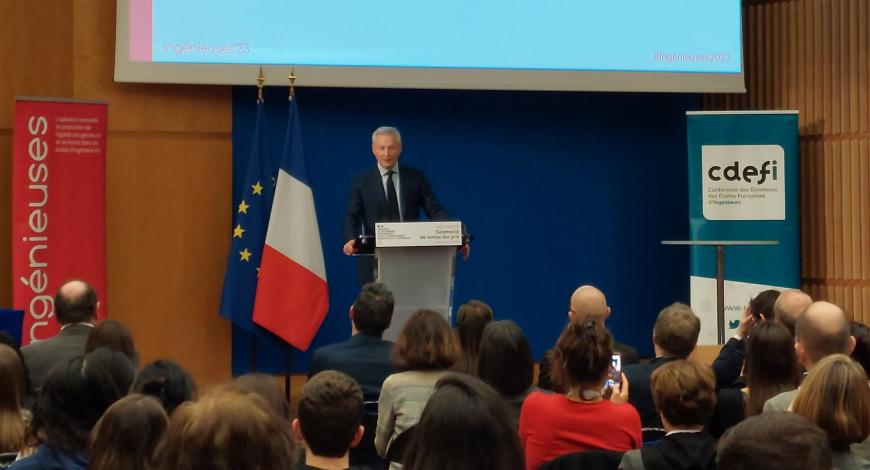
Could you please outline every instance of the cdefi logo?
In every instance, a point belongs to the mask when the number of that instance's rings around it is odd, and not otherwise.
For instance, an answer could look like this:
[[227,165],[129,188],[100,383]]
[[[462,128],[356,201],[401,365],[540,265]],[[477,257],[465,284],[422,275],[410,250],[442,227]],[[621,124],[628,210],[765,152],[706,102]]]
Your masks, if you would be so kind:
[[744,167],[741,174],[739,161],[736,161],[731,165],[725,166],[724,169],[720,166],[711,166],[708,171],[708,177],[713,181],[719,181],[723,179],[730,181],[745,181],[748,183],[753,183],[753,178],[760,175],[760,178],[756,184],[760,185],[767,181],[767,176],[770,175],[772,181],[778,180],[777,173],[777,164],[776,160],[769,160],[762,163],[760,171],[756,166],[748,165]]

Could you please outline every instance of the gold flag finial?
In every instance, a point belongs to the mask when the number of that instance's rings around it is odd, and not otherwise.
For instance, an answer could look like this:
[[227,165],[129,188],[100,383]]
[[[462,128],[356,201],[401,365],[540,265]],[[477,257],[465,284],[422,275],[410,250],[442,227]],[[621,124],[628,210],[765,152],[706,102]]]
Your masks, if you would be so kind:
[[262,65],[260,65],[259,70],[259,74],[257,80],[258,85],[257,86],[258,89],[257,94],[257,102],[259,103],[264,101],[263,94],[263,90],[265,79]]
[[297,77],[295,75],[295,68],[294,66],[291,70],[290,74],[288,75],[288,79],[290,83],[289,95],[289,99],[292,100],[295,96],[295,82]]

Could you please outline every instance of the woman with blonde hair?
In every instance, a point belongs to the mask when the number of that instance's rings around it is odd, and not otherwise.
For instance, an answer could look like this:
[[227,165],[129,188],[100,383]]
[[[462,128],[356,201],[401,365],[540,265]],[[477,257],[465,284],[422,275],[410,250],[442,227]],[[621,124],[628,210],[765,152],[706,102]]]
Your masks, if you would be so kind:
[[12,458],[22,447],[23,439],[26,433],[26,422],[31,415],[21,407],[25,391],[25,378],[23,365],[16,351],[12,348],[4,344],[0,344],[0,454],[13,454]]
[[258,394],[245,392],[229,387],[222,387],[208,394],[198,401],[184,403],[173,412],[166,432],[157,449],[158,463],[156,468],[163,470],[231,469],[236,470],[292,470],[295,449],[286,420],[276,415],[270,406]]
[[870,389],[864,369],[845,355],[835,354],[825,358],[814,366],[801,386],[792,405],[792,411],[810,420],[826,432],[831,448],[835,470],[870,468],[870,461],[850,452],[850,445],[864,441],[870,434]]

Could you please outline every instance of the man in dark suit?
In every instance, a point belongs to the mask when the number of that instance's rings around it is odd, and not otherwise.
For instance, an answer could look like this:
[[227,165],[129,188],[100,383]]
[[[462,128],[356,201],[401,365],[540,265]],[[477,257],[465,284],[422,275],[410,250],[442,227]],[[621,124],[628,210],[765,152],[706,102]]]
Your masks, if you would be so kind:
[[60,332],[52,338],[32,343],[22,348],[22,354],[35,395],[40,391],[53,365],[66,362],[76,356],[82,355],[99,305],[96,292],[87,282],[80,280],[72,280],[63,284],[58,290],[54,299],[54,310],[56,319],[61,326]]
[[661,418],[653,400],[650,382],[651,375],[656,369],[669,362],[687,358],[695,348],[700,331],[700,320],[693,312],[689,306],[681,303],[674,303],[660,312],[653,328],[653,342],[656,357],[650,363],[630,365],[624,368],[624,373],[629,383],[630,390],[629,401],[637,410],[640,415],[643,428],[662,428]]
[[364,285],[350,310],[350,315],[352,326],[352,337],[346,341],[322,347],[313,352],[309,373],[309,378],[323,370],[337,370],[351,376],[360,386],[366,401],[378,401],[383,380],[394,371],[389,357],[394,343],[381,339],[383,332],[389,327],[394,307],[394,297],[384,284],[372,282]]
[[[406,165],[399,165],[402,148],[401,136],[398,130],[392,127],[380,127],[372,133],[372,151],[377,161],[377,167],[356,176],[350,192],[347,212],[344,219],[343,228],[345,244],[342,251],[347,255],[352,255],[361,248],[356,246],[357,234],[374,235],[375,222],[392,222],[419,221],[421,209],[430,220],[448,220],[449,216],[446,210],[437,199],[428,181],[421,171]],[[360,277],[363,281],[371,281],[371,263],[360,263]],[[468,256],[468,245],[462,247],[464,256]]]
[[356,300],[349,310],[352,326],[352,337],[346,341],[322,347],[314,351],[309,370],[309,378],[324,370],[336,370],[352,377],[360,386],[366,404],[364,422],[365,434],[359,445],[350,452],[351,463],[355,465],[382,465],[382,461],[378,456],[374,446],[374,433],[377,422],[377,405],[382,385],[387,376],[394,372],[390,357],[393,343],[382,339],[383,333],[390,325],[394,307],[394,296],[382,283],[368,283],[363,286]]

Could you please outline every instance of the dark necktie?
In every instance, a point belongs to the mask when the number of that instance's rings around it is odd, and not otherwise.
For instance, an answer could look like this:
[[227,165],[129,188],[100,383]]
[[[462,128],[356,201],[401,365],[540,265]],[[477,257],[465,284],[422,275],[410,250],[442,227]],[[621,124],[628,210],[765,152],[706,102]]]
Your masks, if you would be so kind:
[[387,202],[388,216],[389,220],[397,222],[400,221],[400,213],[397,195],[393,179],[394,171],[390,170],[387,174],[388,175],[387,182]]

